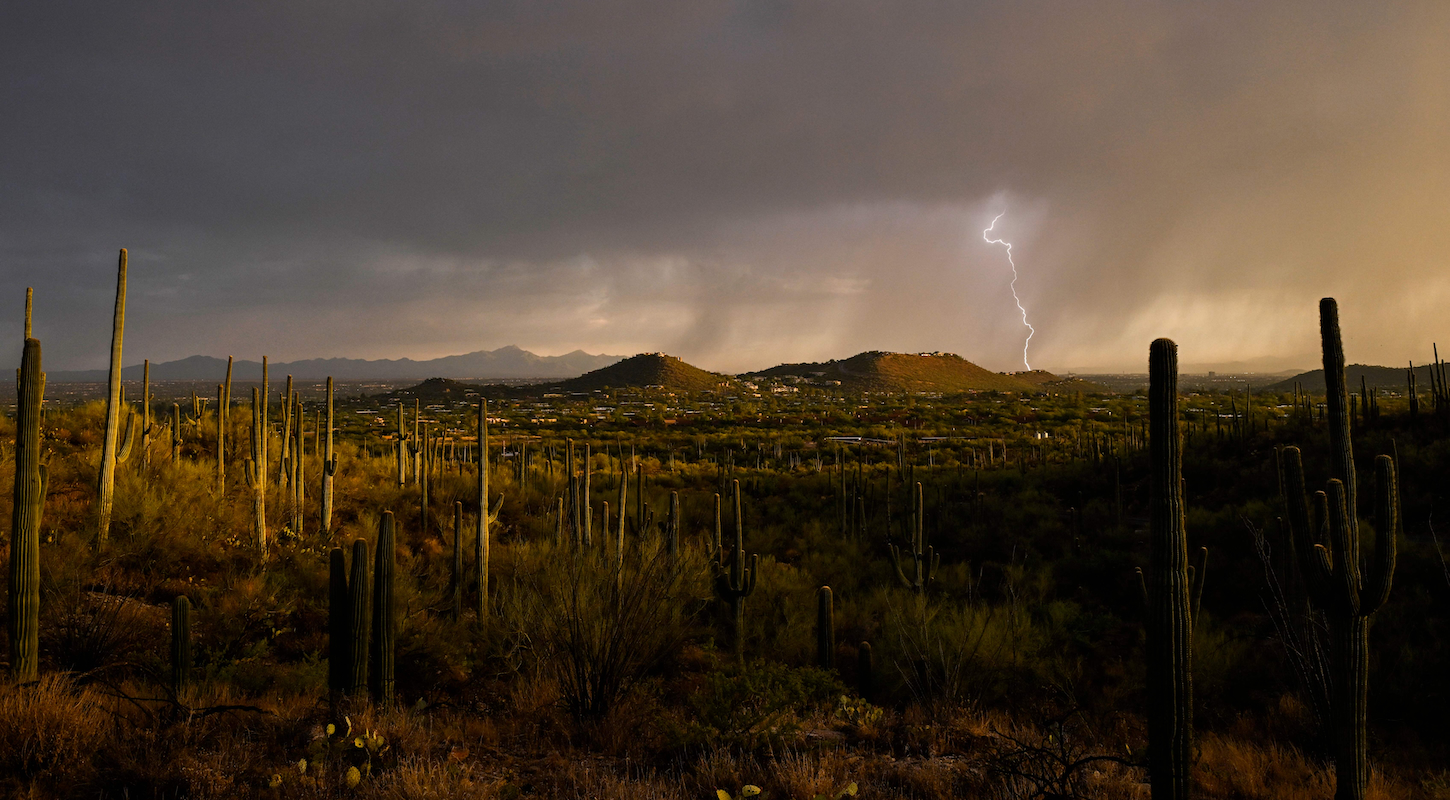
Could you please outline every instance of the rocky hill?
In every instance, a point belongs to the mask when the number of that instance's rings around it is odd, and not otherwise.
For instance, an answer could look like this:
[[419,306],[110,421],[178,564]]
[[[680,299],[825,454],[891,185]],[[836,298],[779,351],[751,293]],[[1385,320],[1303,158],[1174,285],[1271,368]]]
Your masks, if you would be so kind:
[[690,393],[714,390],[729,387],[736,381],[730,376],[709,372],[693,366],[678,358],[661,353],[648,353],[635,356],[555,385],[567,391],[590,391],[608,388],[641,387],[660,387],[670,391]]
[[1052,373],[1031,373],[1032,378],[993,372],[954,354],[946,353],[907,354],[870,351],[845,359],[817,363],[785,364],[752,374],[759,377],[789,378],[856,391],[912,392],[1005,391],[1038,391],[1047,379],[1058,380]]
[[[1389,367],[1354,364],[1345,367],[1346,379],[1351,392],[1358,392],[1363,379],[1368,388],[1406,391],[1408,367]],[[1289,392],[1297,382],[1306,391],[1313,393],[1323,393],[1326,389],[1323,370],[1319,369],[1299,374],[1264,387],[1268,391]],[[1415,370],[1417,383],[1422,390],[1430,387],[1430,366],[1417,366]]]

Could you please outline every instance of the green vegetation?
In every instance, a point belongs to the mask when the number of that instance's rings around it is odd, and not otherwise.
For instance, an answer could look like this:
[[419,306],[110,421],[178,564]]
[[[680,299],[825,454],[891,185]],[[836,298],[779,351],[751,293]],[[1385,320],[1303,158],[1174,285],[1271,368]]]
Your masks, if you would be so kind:
[[[1450,586],[1433,531],[1450,467],[1450,407],[1436,377],[1416,399],[1386,389],[1355,402],[1343,383],[1326,399],[1299,392],[1178,392],[1170,343],[1154,343],[1152,389],[1118,396],[1040,380],[1016,391],[864,391],[781,375],[694,384],[653,374],[594,389],[427,385],[388,393],[284,384],[276,423],[265,417],[271,387],[259,386],[251,415],[228,415],[225,382],[216,408],[163,384],[133,393],[161,409],[158,435],[134,437],[141,456],[117,463],[109,537],[95,549],[106,402],[41,403],[40,343],[27,341],[16,415],[0,420],[0,440],[17,444],[0,477],[15,480],[6,605],[11,679],[0,685],[0,793],[39,797],[708,797],[750,785],[775,798],[860,797],[1143,797],[1150,765],[1199,797],[1327,797],[1338,778],[1372,797],[1443,797],[1450,782],[1444,670],[1450,665]],[[1351,486],[1356,476],[1376,476],[1375,523],[1358,523]],[[1376,542],[1366,570],[1352,581],[1359,538]],[[1213,549],[1213,581],[1187,557]],[[244,468],[247,484],[218,482],[227,466]],[[1313,505],[1303,486],[1330,487]],[[1354,451],[1396,456],[1360,461]]]

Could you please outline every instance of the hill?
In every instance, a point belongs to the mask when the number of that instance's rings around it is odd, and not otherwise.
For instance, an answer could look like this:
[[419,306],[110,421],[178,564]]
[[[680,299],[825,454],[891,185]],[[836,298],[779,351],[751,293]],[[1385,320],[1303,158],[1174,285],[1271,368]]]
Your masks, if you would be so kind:
[[1102,384],[1076,377],[1062,377],[1041,369],[1028,371],[1012,373],[1006,375],[1027,381],[1037,387],[1039,391],[1056,392],[1110,393],[1114,390]]
[[736,383],[732,377],[706,371],[691,365],[678,358],[660,353],[648,353],[634,356],[558,384],[559,388],[570,391],[590,391],[607,388],[658,386],[675,392],[697,392],[721,389]]
[[[480,351],[428,360],[396,359],[369,360],[344,358],[312,359],[289,362],[274,362],[269,365],[270,377],[280,378],[290,374],[297,380],[320,380],[330,377],[340,380],[419,380],[435,377],[458,379],[480,379],[569,378],[618,362],[622,356],[588,354],[579,350],[560,356],[540,356],[512,345],[489,351]],[[151,378],[156,381],[221,380],[225,375],[227,359],[207,356],[192,356],[184,359],[151,364]],[[48,374],[48,382],[95,382],[108,380],[108,371],[103,370],[53,371]],[[261,378],[260,361],[234,361],[233,378],[240,381],[255,381]],[[136,364],[121,370],[125,380],[141,380],[143,366]]]
[[1002,391],[1038,391],[1047,381],[1059,379],[1050,373],[1028,373],[1032,378],[989,371],[955,354],[945,353],[908,354],[868,351],[847,359],[816,363],[786,364],[751,374],[758,377],[795,378],[818,384],[839,385],[844,389],[856,391],[913,392]]
[[396,390],[380,397],[387,399],[388,406],[399,399],[412,400],[416,398],[423,406],[434,405],[456,406],[465,402],[472,404],[485,394],[482,386],[444,378],[430,378],[415,386]]
[[[1389,367],[1354,364],[1345,367],[1346,378],[1351,392],[1358,392],[1362,378],[1367,386],[1374,389],[1403,391],[1407,390],[1407,367]],[[1268,391],[1290,392],[1297,382],[1304,390],[1313,393],[1322,393],[1326,391],[1323,369],[1319,369],[1299,374],[1281,381],[1262,387]],[[1414,369],[1418,386],[1424,390],[1430,386],[1430,366],[1419,366]]]

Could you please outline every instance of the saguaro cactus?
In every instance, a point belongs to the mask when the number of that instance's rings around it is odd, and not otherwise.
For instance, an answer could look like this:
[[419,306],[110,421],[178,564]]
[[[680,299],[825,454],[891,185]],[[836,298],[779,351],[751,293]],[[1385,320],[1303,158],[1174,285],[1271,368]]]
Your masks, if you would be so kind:
[[322,458],[322,473],[321,504],[320,514],[321,518],[321,530],[324,535],[330,533],[333,505],[334,479],[337,469],[337,457],[333,449],[334,411],[334,389],[333,378],[329,376],[326,381],[326,409],[325,430],[319,432],[322,436],[321,448]]
[[1375,463],[1375,542],[1371,564],[1362,564],[1344,357],[1335,300],[1325,297],[1320,304],[1324,372],[1326,381],[1331,460],[1327,491],[1316,492],[1314,500],[1321,529],[1328,527],[1329,543],[1318,542],[1308,509],[1301,453],[1297,447],[1286,447],[1281,460],[1288,521],[1305,585],[1312,603],[1325,613],[1330,628],[1332,685],[1331,716],[1335,754],[1337,800],[1363,800],[1369,775],[1366,747],[1368,653],[1367,634],[1370,617],[1384,604],[1390,591],[1396,562],[1396,538],[1399,526],[1399,501],[1395,465],[1391,456],[1379,455]]
[[45,375],[42,371],[41,343],[30,337],[25,342],[19,371],[11,543],[8,580],[7,616],[12,677],[21,683],[38,680],[38,644],[40,592],[39,533],[47,481],[46,467],[40,462],[40,424]]
[[1151,788],[1154,799],[1189,797],[1193,734],[1192,720],[1190,587],[1182,488],[1181,439],[1177,386],[1177,347],[1170,339],[1157,339],[1150,346],[1149,424],[1150,428],[1150,568],[1148,576],[1147,649],[1149,760]]
[[915,512],[913,516],[912,547],[910,554],[914,567],[913,577],[908,578],[901,566],[900,551],[896,544],[889,545],[893,564],[899,579],[905,587],[919,593],[923,593],[933,580],[940,562],[940,557],[931,546],[925,545],[924,520],[924,504],[922,484],[918,481],[914,486]]
[[391,707],[395,688],[395,677],[394,673],[396,621],[394,613],[394,578],[396,558],[396,534],[393,513],[385,511],[382,516],[374,559],[372,638],[371,651],[370,688],[374,701],[385,709]]
[[350,595],[345,551],[340,547],[333,547],[329,555],[329,689],[336,694],[345,693],[350,687],[351,668],[349,663],[352,647],[350,639],[352,632],[350,616]]
[[174,598],[172,608],[171,635],[171,680],[173,692],[179,695],[188,685],[193,663],[192,653],[190,617],[191,605],[187,596],[181,595]]
[[348,584],[348,624],[351,631],[346,641],[350,645],[347,655],[347,688],[353,696],[364,696],[368,688],[370,641],[370,600],[368,547],[365,539],[359,538],[354,541],[350,577]]
[[667,520],[665,526],[665,550],[671,556],[678,555],[679,543],[680,511],[680,502],[678,492],[673,490],[670,494],[670,502]]
[[117,287],[114,310],[106,422],[103,439],[96,508],[97,528],[97,542],[103,542],[108,538],[113,506],[113,498],[121,408],[122,348],[124,329],[127,265],[127,250],[122,248],[119,255]]
[[836,646],[832,589],[828,586],[821,586],[816,594],[818,603],[816,628],[817,650],[817,663],[822,669],[831,670],[835,669],[835,656]]
[[252,387],[252,420],[250,434],[250,454],[244,465],[244,474],[247,485],[252,490],[254,540],[261,554],[265,556],[268,545],[268,538],[266,525],[265,504],[266,459],[264,442],[267,434],[258,387]]
[[715,591],[718,597],[730,603],[733,623],[733,651],[737,659],[743,658],[744,626],[743,608],[744,601],[756,588],[759,566],[759,554],[750,554],[747,567],[743,543],[743,524],[739,480],[733,480],[732,484],[735,519],[735,543],[730,555],[728,566],[721,561],[715,562]]

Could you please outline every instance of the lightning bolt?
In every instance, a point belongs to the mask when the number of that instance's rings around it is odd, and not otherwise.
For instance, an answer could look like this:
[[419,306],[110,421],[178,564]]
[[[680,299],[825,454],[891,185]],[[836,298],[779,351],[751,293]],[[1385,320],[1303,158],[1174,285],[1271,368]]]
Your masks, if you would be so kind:
[[1013,277],[1011,284],[1011,290],[1018,309],[1021,313],[1023,325],[1030,331],[1024,343],[1023,356],[1024,364],[1028,370],[1032,370],[1028,361],[1028,349],[1032,337],[1035,333],[1035,328],[1028,322],[1027,313],[1022,305],[1015,288],[1018,277],[1017,269],[1012,257],[1012,244],[999,238],[993,239],[988,237],[1000,218],[1006,214],[1005,210],[993,219],[991,224],[983,233],[983,238],[987,243],[1003,245],[1006,249],[1007,258],[1012,269]]

